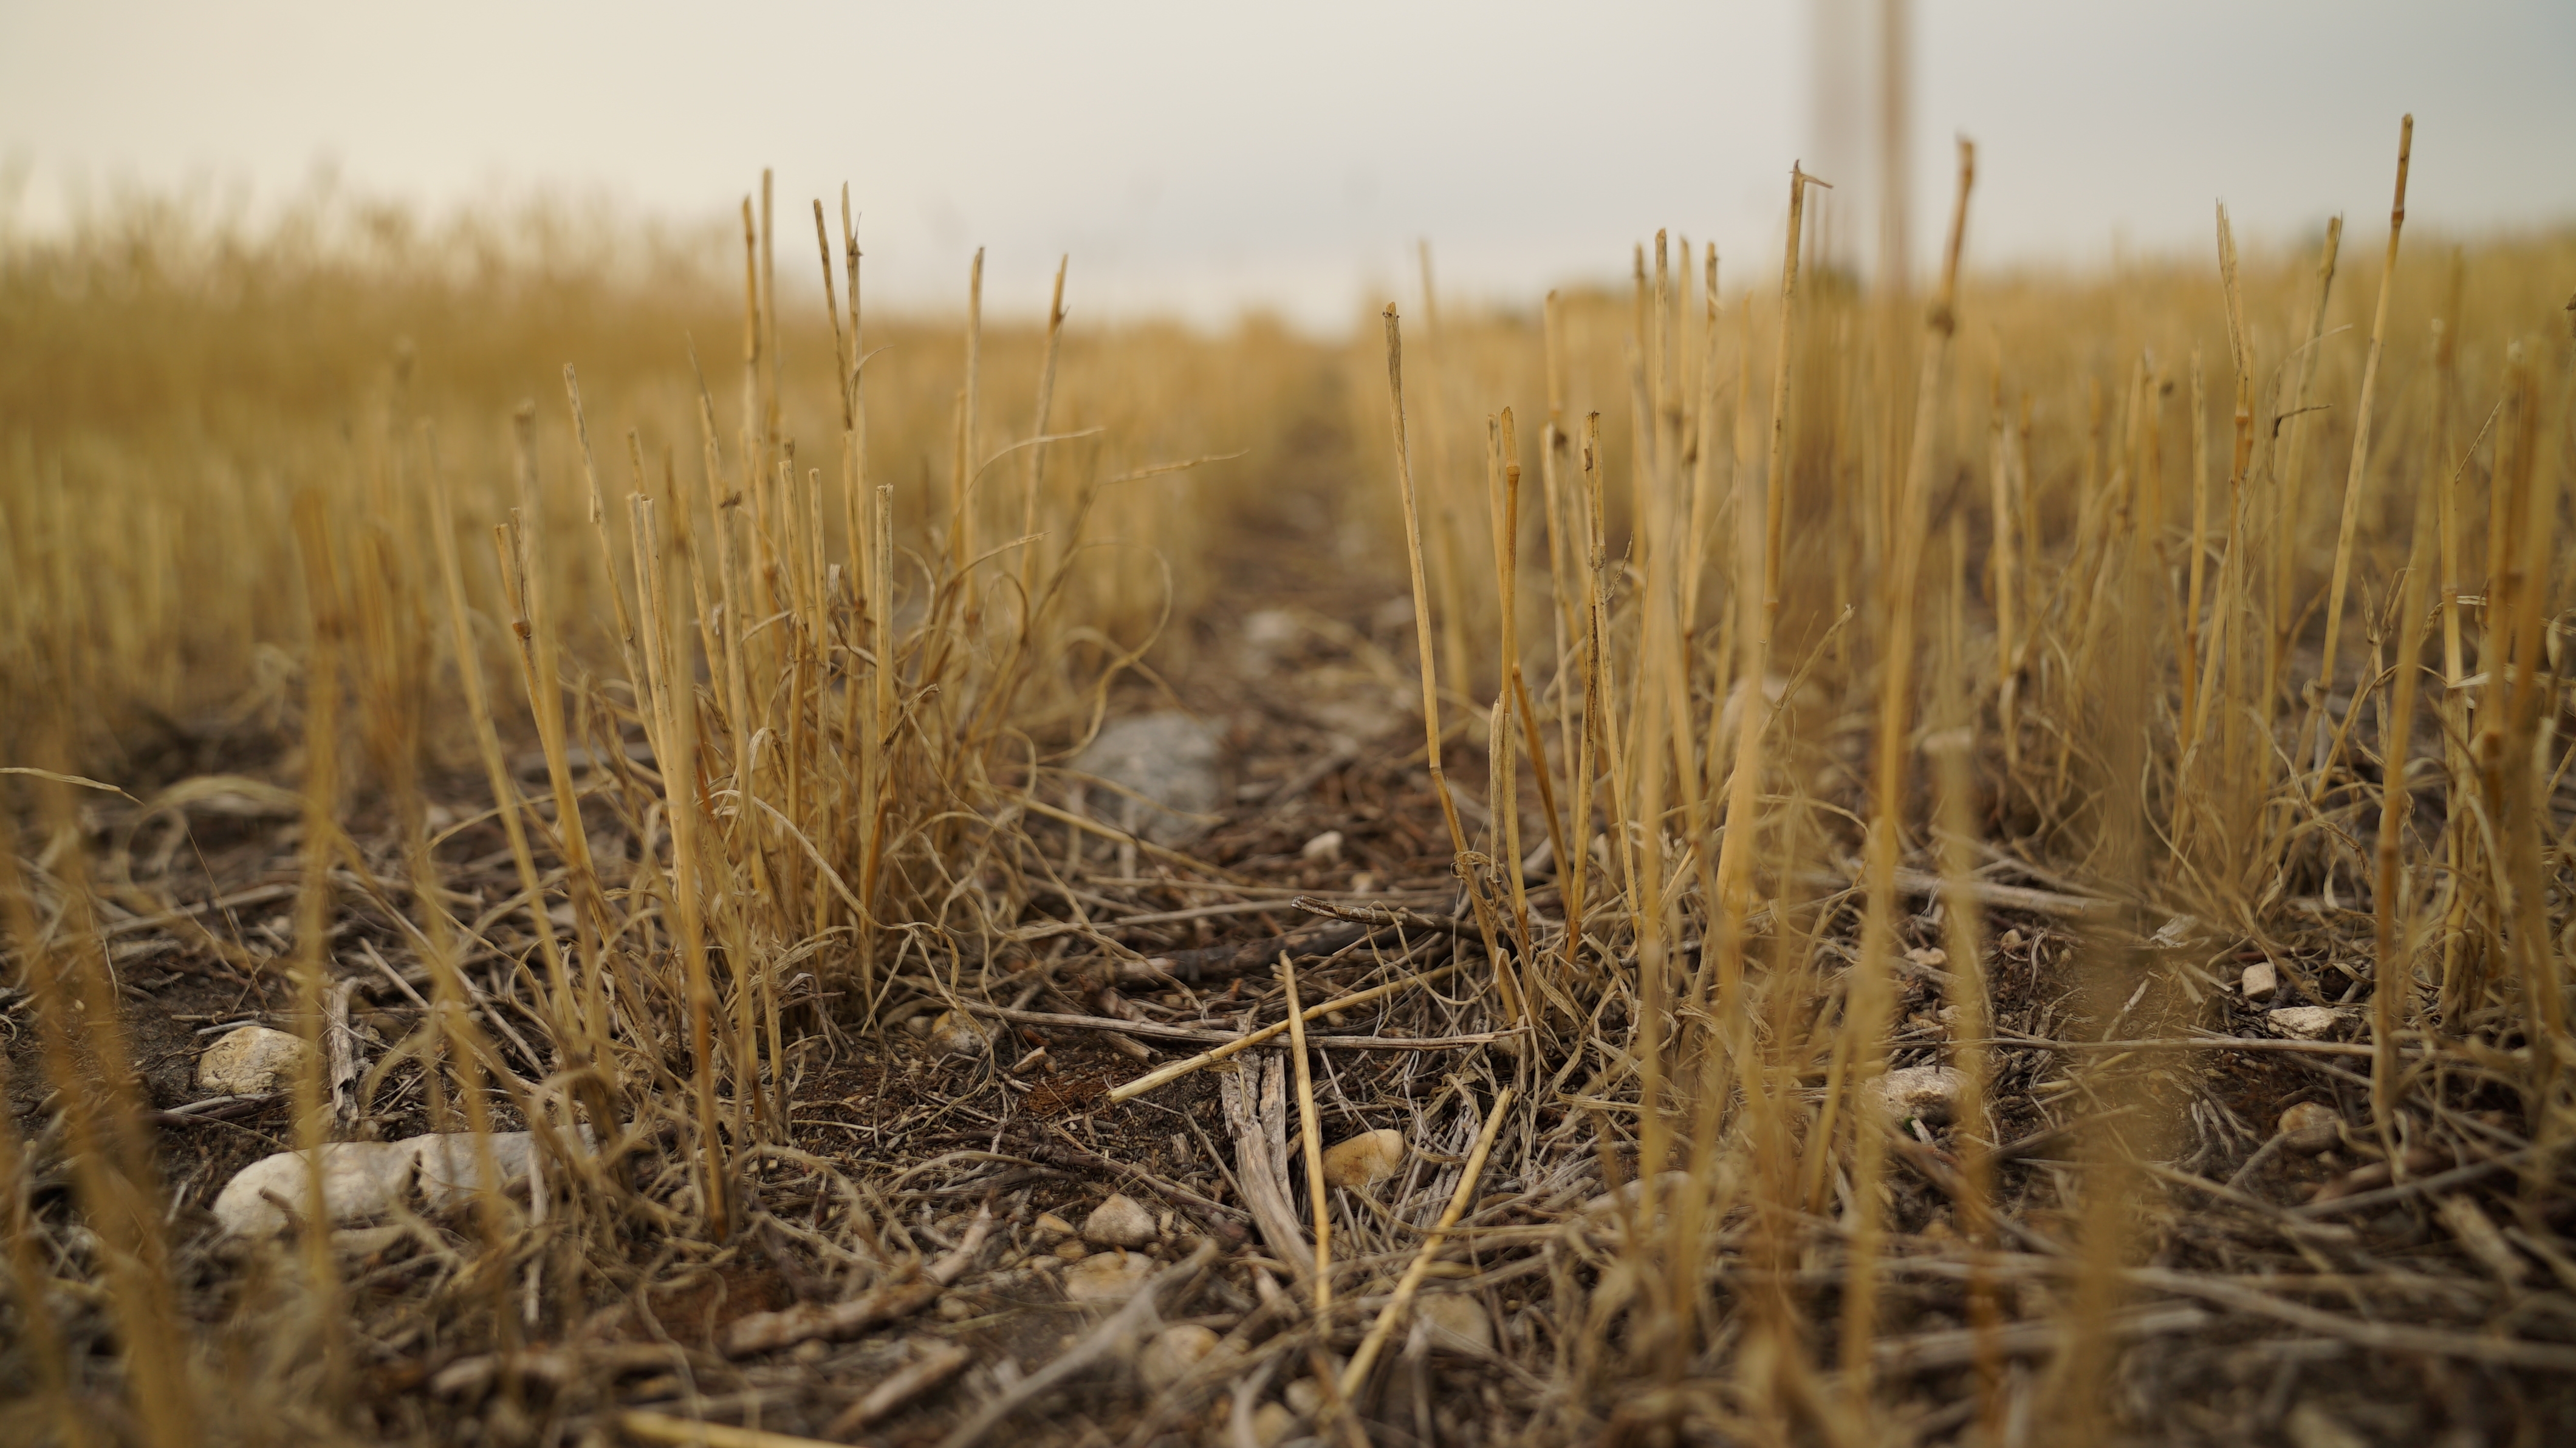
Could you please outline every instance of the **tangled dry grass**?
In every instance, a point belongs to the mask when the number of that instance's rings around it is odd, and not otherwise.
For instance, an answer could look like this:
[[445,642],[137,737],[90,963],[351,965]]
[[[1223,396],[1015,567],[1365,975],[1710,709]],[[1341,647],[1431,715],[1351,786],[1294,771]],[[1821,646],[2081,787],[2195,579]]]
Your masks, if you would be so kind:
[[[944,1442],[1614,1442],[2543,1441],[2576,1425],[2567,896],[2576,826],[2564,669],[2574,241],[2428,244],[2401,230],[2404,164],[2384,254],[2238,257],[2221,213],[2214,257],[2089,278],[1985,276],[1950,259],[1932,295],[1867,289],[1802,257],[1796,177],[1783,256],[1752,264],[1656,237],[1628,290],[1467,317],[1392,309],[1345,347],[1251,323],[1226,336],[1066,325],[1064,269],[1038,325],[986,325],[980,254],[961,318],[874,318],[846,212],[815,202],[820,315],[779,304],[804,217],[746,199],[735,286],[673,247],[613,268],[537,226],[471,246],[380,217],[221,236],[148,208],[5,257],[0,662],[8,1093],[0,1156],[11,1259],[0,1394],[31,1442]],[[363,1220],[334,1178],[298,1171],[273,1240],[220,1228],[217,1194],[263,1156],[460,1132],[473,1166],[413,1177]],[[1212,809],[1159,810],[1087,749],[1138,717],[1178,716],[1221,756]],[[192,1074],[206,1040],[241,1021],[281,1025],[309,1045],[274,1091],[207,1098]],[[1324,1150],[1375,1131],[1401,1140],[1374,1172]]]

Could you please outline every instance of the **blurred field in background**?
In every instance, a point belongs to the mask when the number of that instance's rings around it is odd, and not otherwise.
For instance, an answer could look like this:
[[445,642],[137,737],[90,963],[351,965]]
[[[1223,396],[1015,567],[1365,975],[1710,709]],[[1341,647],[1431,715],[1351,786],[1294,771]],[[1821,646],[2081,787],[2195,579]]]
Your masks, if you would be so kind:
[[[1307,959],[1310,995],[1419,976],[1429,937],[1465,964],[1436,1007],[1400,994],[1374,1030],[1481,1041],[1324,1094],[1343,1129],[1398,1128],[1431,1165],[1384,1206],[1338,1198],[1339,1310],[1314,1292],[1302,1190],[1285,1222],[1162,1122],[1108,1154],[1192,1184],[1163,1200],[1207,1223],[1227,1353],[1159,1401],[1104,1366],[1063,1388],[1116,1439],[1225,1442],[1265,1390],[1340,1373],[1452,1192],[1486,1110],[1509,1116],[1450,1274],[1489,1283],[1486,1340],[1435,1414],[1417,1346],[1294,1410],[1305,1431],[1396,1441],[2081,1441],[2094,1431],[2190,1442],[2312,1411],[2260,1353],[2283,1332],[2367,1356],[2313,1371],[2359,1402],[2378,1355],[2413,1363],[2406,1432],[2566,1424],[2576,1339],[2566,934],[2575,818],[2564,673],[2574,235],[2450,240],[2419,218],[2383,282],[2381,218],[2356,213],[2321,281],[2319,237],[2244,255],[2231,297],[2213,250],[2105,275],[1986,275],[1968,252],[1955,294],[1890,294],[1810,264],[1784,304],[1782,260],[1641,240],[1633,283],[1482,312],[1441,306],[1434,255],[1402,296],[1402,427],[1376,316],[1346,337],[1082,323],[1079,255],[1052,334],[1046,275],[981,275],[990,323],[865,312],[836,200],[777,197],[773,234],[652,235],[544,212],[431,227],[399,212],[316,210],[247,236],[141,201],[0,260],[0,761],[123,791],[24,777],[10,796],[11,1242],[7,1409],[62,1441],[640,1434],[611,1389],[523,1388],[528,1350],[596,1346],[619,1302],[702,1268],[804,1255],[824,1298],[901,1282],[965,1226],[918,1175],[948,1155],[802,1135],[813,1076],[893,1110],[948,1099],[1031,1117],[1009,1037],[947,1062],[891,1022],[995,1006],[1217,1029],[1280,998],[1262,900],[1338,891],[1377,944]],[[238,1285],[205,1213],[217,1183],[154,1142],[176,1104],[109,1030],[135,920],[261,881],[290,887],[295,919],[260,942],[199,929],[151,968],[232,989],[316,1043],[391,974],[414,993],[360,1054],[413,1125],[538,1128],[553,1183],[437,1219],[438,1262],[392,1282],[308,1232],[301,1276]],[[1179,705],[1225,719],[1240,791],[1177,845],[1131,838],[1067,787],[1102,720]],[[1326,687],[1244,644],[1251,614],[1294,615],[1393,727],[1333,741],[1256,698]],[[320,1054],[264,1126],[274,1147],[382,1134]],[[214,866],[172,830],[208,797],[269,799],[273,826]],[[1013,1395],[1015,1371],[889,1420],[921,1440]],[[479,1354],[508,1367],[507,1412],[421,1382]],[[830,1384],[748,1415],[818,1433],[852,1395]],[[2330,1105],[2341,1159],[2278,1144],[2299,1100]],[[1096,1156],[1038,1210],[1138,1187]],[[1180,981],[1135,964],[1250,942],[1251,957]],[[1946,1066],[1938,1112],[1886,1096],[1885,1072]],[[2395,1192],[2357,1233],[2303,1198]],[[1027,1186],[992,1197],[1006,1235],[1029,1230]],[[2269,1010],[2326,1011],[2308,1044]]]

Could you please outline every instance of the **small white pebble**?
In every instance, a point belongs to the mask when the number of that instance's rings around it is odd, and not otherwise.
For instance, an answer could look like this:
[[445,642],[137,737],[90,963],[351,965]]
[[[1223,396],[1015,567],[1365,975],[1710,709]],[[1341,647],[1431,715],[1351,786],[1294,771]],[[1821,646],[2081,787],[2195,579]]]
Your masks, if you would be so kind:
[[2298,1006],[2270,1010],[2267,1017],[2275,1030],[2292,1038],[2306,1040],[2321,1039],[2354,1013],[2347,1010],[2321,1006]]
[[1964,1077],[1954,1068],[1942,1066],[1916,1066],[1890,1071],[1876,1083],[1877,1094],[1883,1104],[1896,1119],[1915,1118],[1935,1126],[1951,1120],[1964,1087]]
[[1392,1175],[1402,1167],[1407,1153],[1407,1144],[1402,1132],[1392,1129],[1378,1129],[1350,1137],[1327,1148],[1323,1154],[1323,1177],[1328,1184],[1355,1190],[1363,1188]]
[[1207,1327],[1193,1324],[1180,1324],[1163,1330],[1148,1344],[1138,1360],[1139,1374],[1149,1389],[1159,1392],[1169,1388],[1217,1349],[1220,1341],[1217,1334]]
[[1253,1438],[1257,1448],[1275,1448],[1297,1427],[1297,1413],[1278,1402],[1262,1404],[1253,1414]]
[[1140,1204],[1123,1194],[1113,1194],[1099,1205],[1084,1221],[1082,1238],[1094,1245],[1131,1248],[1147,1246],[1157,1238],[1157,1231],[1153,1218]]
[[1475,1353],[1491,1352],[1493,1345],[1492,1323],[1482,1304],[1473,1295],[1457,1292],[1427,1294],[1416,1302],[1416,1312],[1424,1325],[1429,1345],[1436,1348]]
[[2331,1149],[2340,1138],[2341,1117],[2333,1110],[2317,1102],[2300,1102],[2289,1107],[2280,1115],[2278,1127],[2284,1149],[2303,1155],[2313,1155]]
[[991,1047],[991,1035],[976,1021],[961,1012],[942,1012],[932,1023],[928,1037],[935,1050],[942,1055],[964,1055],[977,1056],[989,1054]]
[[298,1035],[258,1025],[245,1025],[223,1035],[199,1058],[196,1081],[200,1089],[214,1095],[259,1095],[287,1088],[313,1055],[311,1047]]

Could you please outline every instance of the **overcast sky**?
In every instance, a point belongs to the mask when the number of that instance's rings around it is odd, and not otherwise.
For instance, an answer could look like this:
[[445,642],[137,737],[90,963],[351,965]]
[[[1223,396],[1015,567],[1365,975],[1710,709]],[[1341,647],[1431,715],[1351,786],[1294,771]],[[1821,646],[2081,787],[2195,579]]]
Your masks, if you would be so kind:
[[[1549,285],[1618,273],[1632,241],[1666,225],[1718,243],[1740,281],[1777,246],[1789,162],[1815,153],[1811,0],[1666,3],[988,3],[337,3],[0,0],[0,165],[18,176],[18,225],[53,225],[84,188],[211,182],[274,200],[330,164],[355,189],[442,206],[563,186],[683,220],[721,214],[773,164],[786,207],[853,183],[877,298],[920,303],[955,294],[974,245],[989,246],[994,305],[1038,307],[1057,252],[1073,253],[1072,303],[1095,316],[1169,310],[1212,321],[1251,304],[1332,326],[1408,270],[1413,239],[1433,241],[1446,289],[1525,301]],[[2342,209],[2365,238],[2383,227],[2399,113],[2418,116],[2410,224],[2456,232],[2576,221],[2576,5],[2566,0],[2154,0],[1922,0],[1916,5],[1915,212],[1924,250],[1948,204],[1949,136],[1965,131],[1982,149],[1971,259],[2083,264],[2131,253],[2207,248],[2214,198],[2257,238],[2286,238]]]

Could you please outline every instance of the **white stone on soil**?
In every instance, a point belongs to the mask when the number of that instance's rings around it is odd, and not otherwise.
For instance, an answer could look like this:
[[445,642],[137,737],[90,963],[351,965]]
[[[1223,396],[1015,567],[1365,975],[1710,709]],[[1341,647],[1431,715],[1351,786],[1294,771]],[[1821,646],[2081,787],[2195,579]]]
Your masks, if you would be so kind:
[[1490,1353],[1493,1345],[1493,1330],[1490,1318],[1481,1302],[1474,1296],[1459,1291],[1425,1295],[1416,1303],[1416,1313],[1424,1328],[1428,1345],[1435,1349],[1475,1353]]
[[1263,1403],[1253,1414],[1252,1435],[1256,1448],[1276,1448],[1298,1427],[1298,1415],[1282,1403]]
[[1132,1248],[1148,1246],[1156,1240],[1157,1232],[1153,1218],[1141,1205],[1123,1194],[1113,1194],[1090,1213],[1083,1224],[1082,1235],[1085,1240],[1098,1246]]
[[1182,712],[1166,711],[1110,721],[1069,766],[1132,793],[1094,789],[1091,802],[1093,816],[1159,844],[1171,844],[1196,832],[1220,805],[1221,734],[1217,729]]
[[977,1056],[989,1054],[991,1047],[991,1034],[978,1022],[963,1012],[950,1011],[941,1013],[932,1023],[929,1038],[934,1051],[941,1055],[962,1055]]
[[[407,1143],[341,1142],[320,1147],[320,1176],[328,1217],[334,1225],[361,1222],[386,1214],[402,1199],[411,1182],[418,1157]],[[228,1235],[259,1239],[283,1233],[308,1213],[312,1166],[301,1152],[283,1152],[256,1161],[236,1174],[217,1197],[211,1210]]]
[[1943,1066],[1918,1066],[1889,1071],[1875,1084],[1878,1098],[1895,1119],[1918,1118],[1931,1125],[1944,1124],[1952,1118],[1964,1087],[1964,1076],[1954,1068]]
[[196,1079],[199,1089],[213,1095],[257,1095],[287,1089],[312,1056],[311,1047],[297,1035],[263,1026],[246,1025],[222,1035],[199,1059]]
[[1139,1375],[1149,1389],[1158,1392],[1168,1389],[1213,1353],[1221,1342],[1218,1335],[1208,1327],[1192,1324],[1180,1324],[1168,1328],[1154,1337],[1140,1355],[1138,1362]]
[[2313,1155],[2331,1149],[2340,1139],[2341,1118],[2333,1109],[2316,1102],[2299,1102],[2284,1110],[2277,1123],[2284,1150],[2303,1155]]
[[[1607,1219],[1635,1211],[1646,1186],[1643,1180],[1631,1180],[1615,1191],[1601,1194],[1587,1200],[1582,1212],[1588,1217]],[[1678,1170],[1667,1170],[1653,1179],[1658,1216],[1689,1179],[1689,1173]]]
[[2280,1034],[2297,1039],[2314,1040],[2324,1037],[2342,1022],[2352,1017],[2353,1013],[2339,1008],[2319,1006],[2299,1006],[2270,1010],[2267,1015],[2272,1027]]
[[[397,1144],[414,1149],[417,1161],[416,1185],[424,1201],[435,1210],[468,1202],[479,1187],[481,1168],[471,1133],[427,1134]],[[489,1137],[495,1184],[506,1191],[528,1179],[534,1148],[530,1132],[494,1132]]]
[[2247,966],[2241,976],[2240,989],[2247,1001],[2270,999],[2278,988],[2278,970],[2269,960],[2256,962]]
[[1285,610],[1268,609],[1252,612],[1244,617],[1242,634],[1247,660],[1264,667],[1275,657],[1289,652],[1298,645],[1305,629],[1295,614]]
[[[336,1142],[320,1147],[321,1177],[329,1221],[334,1226],[362,1223],[390,1213],[397,1204],[412,1203],[433,1211],[469,1201],[481,1176],[470,1133],[432,1134],[391,1142]],[[275,1153],[240,1170],[219,1193],[211,1209],[227,1235],[261,1239],[283,1233],[306,1216],[311,1172],[303,1152]],[[505,1192],[525,1184],[530,1174],[534,1150],[529,1132],[501,1132],[489,1137],[496,1185]]]
[[1406,1157],[1407,1145],[1402,1132],[1392,1129],[1379,1129],[1359,1134],[1336,1143],[1323,1152],[1323,1177],[1328,1184],[1355,1190],[1364,1188],[1401,1170]]
[[1154,1260],[1144,1254],[1114,1249],[1092,1254],[1069,1267],[1063,1275],[1067,1298],[1075,1302],[1118,1303],[1131,1298],[1149,1279],[1155,1267]]

